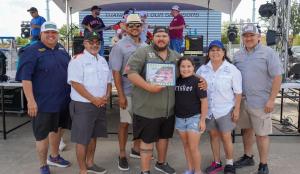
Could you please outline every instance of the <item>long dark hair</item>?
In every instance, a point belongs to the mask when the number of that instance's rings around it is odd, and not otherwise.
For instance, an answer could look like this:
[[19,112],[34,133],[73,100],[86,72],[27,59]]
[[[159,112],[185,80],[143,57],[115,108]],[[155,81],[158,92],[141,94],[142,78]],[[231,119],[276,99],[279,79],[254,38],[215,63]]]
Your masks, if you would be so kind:
[[191,57],[189,56],[182,56],[184,57],[180,57],[177,63],[178,73],[179,73],[179,77],[181,77],[180,71],[180,67],[181,63],[185,60],[190,61],[194,68],[195,68],[195,64]]
[[[227,50],[224,48],[221,49],[225,52],[224,53],[223,61],[226,60],[230,63],[232,63],[232,62],[227,55]],[[209,53],[212,47],[208,49],[207,55],[205,61],[204,65],[205,64],[207,64],[209,62],[210,58],[209,57]]]

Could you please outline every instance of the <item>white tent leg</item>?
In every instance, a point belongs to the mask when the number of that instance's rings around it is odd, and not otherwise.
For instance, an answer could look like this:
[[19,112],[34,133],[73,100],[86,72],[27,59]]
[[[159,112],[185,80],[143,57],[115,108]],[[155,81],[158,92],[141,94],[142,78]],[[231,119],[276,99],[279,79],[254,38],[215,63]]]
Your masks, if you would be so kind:
[[[70,28],[69,27],[69,2],[68,4],[69,0],[65,0],[66,14],[67,25],[66,30],[67,28],[67,33],[69,33]],[[67,49],[66,47],[68,54],[69,52],[69,43],[70,45],[69,40],[69,36],[68,34],[66,39],[67,39],[67,47],[66,45]]]

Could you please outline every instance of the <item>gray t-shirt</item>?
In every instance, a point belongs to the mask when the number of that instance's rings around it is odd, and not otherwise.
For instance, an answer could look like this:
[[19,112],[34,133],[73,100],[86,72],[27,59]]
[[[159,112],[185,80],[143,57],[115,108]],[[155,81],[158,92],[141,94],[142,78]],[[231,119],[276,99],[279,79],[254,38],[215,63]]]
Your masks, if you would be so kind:
[[244,49],[240,50],[234,55],[233,62],[236,67],[241,71],[242,77],[243,95],[246,96],[247,103],[249,107],[256,108],[264,108],[265,105],[271,93],[272,88],[272,84],[274,77],[283,73],[282,65],[279,57],[277,53],[273,49],[268,47],[261,44],[258,44],[252,52],[248,52]]
[[[112,70],[117,71],[119,71],[121,75],[122,74],[129,58],[136,50],[137,48],[141,47],[145,47],[147,44],[143,42],[139,43],[141,44],[136,44],[133,39],[129,36],[126,36],[115,45],[112,49],[109,56],[109,65]],[[130,81],[125,77],[123,75],[122,80],[122,85],[124,92],[126,96],[131,96],[132,85]]]

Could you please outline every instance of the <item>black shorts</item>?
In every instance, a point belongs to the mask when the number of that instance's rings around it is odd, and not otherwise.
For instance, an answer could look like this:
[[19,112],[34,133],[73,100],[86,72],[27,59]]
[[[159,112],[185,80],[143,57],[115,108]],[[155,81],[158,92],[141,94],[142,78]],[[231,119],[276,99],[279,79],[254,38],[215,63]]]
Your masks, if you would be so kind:
[[59,122],[60,113],[52,113],[38,112],[36,118],[35,116],[32,120],[32,125],[33,131],[36,141],[40,141],[43,140],[49,136],[47,135],[51,132],[58,132]]
[[144,142],[148,144],[155,142],[156,142],[160,139],[165,139],[172,138],[174,130],[175,118],[175,116],[157,118],[153,119],[147,118],[134,114],[133,115],[133,134],[134,140],[136,139],[140,139]]
[[60,110],[59,124],[59,128],[68,129],[70,130],[71,129],[72,121],[70,115],[69,108],[68,104],[67,107],[65,107],[61,112]]

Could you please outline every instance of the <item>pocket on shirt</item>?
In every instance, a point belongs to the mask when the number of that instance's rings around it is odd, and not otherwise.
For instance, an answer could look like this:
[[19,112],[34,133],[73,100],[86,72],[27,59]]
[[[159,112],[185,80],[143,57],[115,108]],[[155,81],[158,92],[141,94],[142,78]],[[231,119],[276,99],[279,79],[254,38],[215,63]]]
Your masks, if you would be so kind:
[[86,67],[84,70],[84,85],[91,86],[93,86],[97,84],[97,72],[95,68],[91,67]]
[[220,76],[217,81],[218,89],[230,89],[232,85],[231,84],[231,77],[229,76]]

